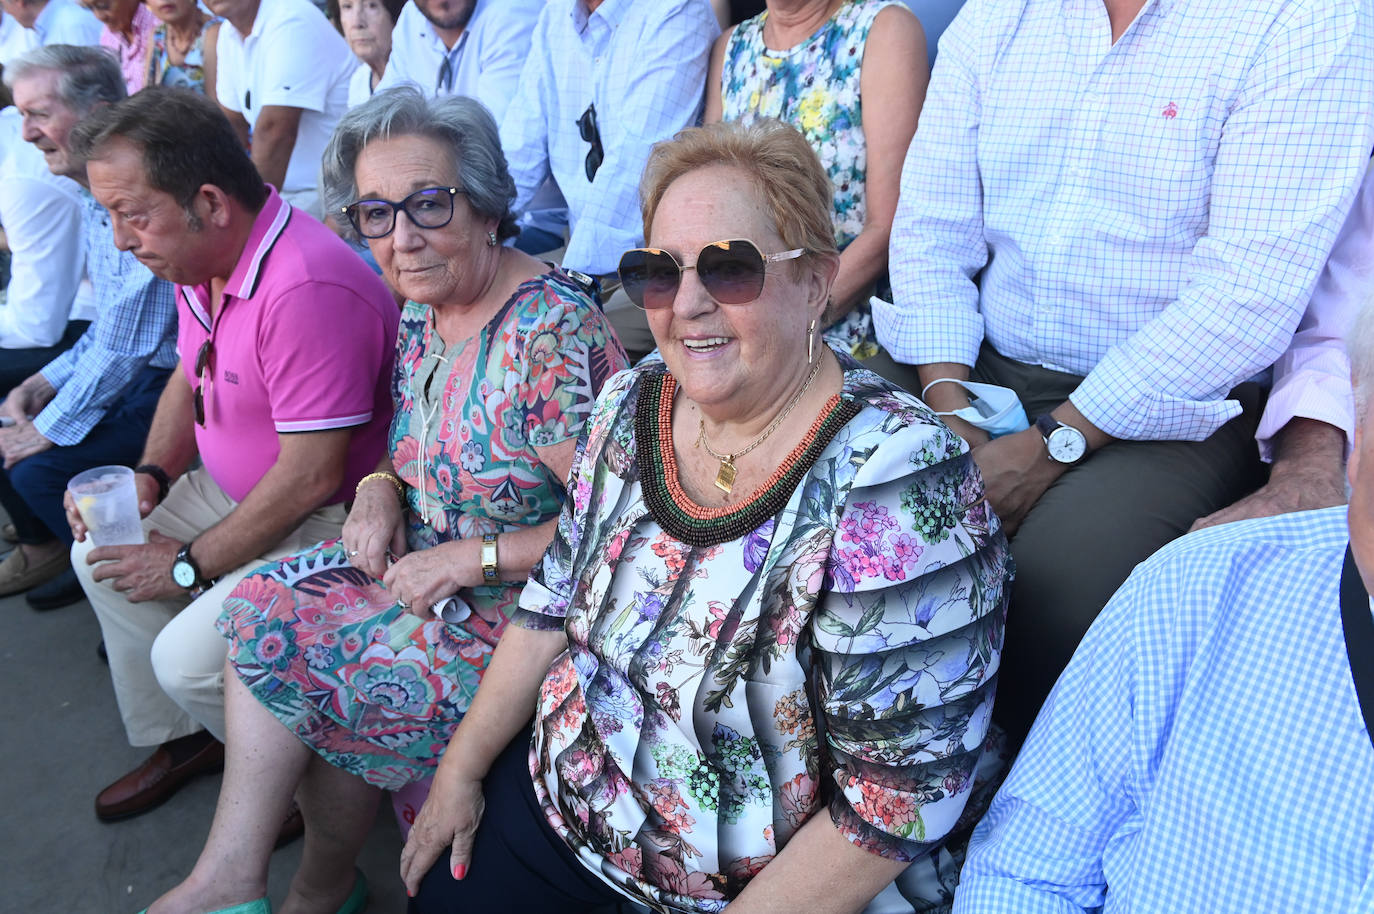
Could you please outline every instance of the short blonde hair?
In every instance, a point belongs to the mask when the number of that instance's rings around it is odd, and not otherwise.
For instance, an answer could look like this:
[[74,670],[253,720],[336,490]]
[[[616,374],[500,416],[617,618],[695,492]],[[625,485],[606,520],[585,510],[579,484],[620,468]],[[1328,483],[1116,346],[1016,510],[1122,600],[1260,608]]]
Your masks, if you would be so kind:
[[669,186],[677,179],[700,168],[715,166],[735,167],[751,175],[777,232],[787,249],[800,248],[812,255],[835,255],[837,251],[832,223],[833,186],[810,144],[795,128],[776,119],[762,119],[749,126],[727,122],[681,130],[674,138],[653,146],[640,186],[644,238],[648,240],[659,203]]

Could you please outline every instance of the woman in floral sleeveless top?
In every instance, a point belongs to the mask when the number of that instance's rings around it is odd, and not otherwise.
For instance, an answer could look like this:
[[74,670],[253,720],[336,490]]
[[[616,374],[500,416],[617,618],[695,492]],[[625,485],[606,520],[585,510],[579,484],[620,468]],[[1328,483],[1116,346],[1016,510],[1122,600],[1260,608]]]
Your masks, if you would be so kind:
[[753,122],[763,118],[778,118],[798,128],[817,153],[834,186],[833,222],[836,242],[842,253],[840,272],[833,289],[827,340],[862,360],[878,352],[868,304],[869,295],[886,287],[888,237],[897,201],[902,162],[915,129],[929,74],[924,34],[917,19],[897,0],[769,0],[766,11],[724,33],[714,49],[705,120]]

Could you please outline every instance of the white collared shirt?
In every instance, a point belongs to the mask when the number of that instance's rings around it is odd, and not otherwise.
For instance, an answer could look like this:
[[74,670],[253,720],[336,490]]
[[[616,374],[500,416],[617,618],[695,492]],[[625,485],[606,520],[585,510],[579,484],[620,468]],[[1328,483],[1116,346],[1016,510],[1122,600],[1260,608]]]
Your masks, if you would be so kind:
[[36,18],[32,30],[36,33],[39,45],[63,44],[97,46],[104,28],[91,12],[73,0],[50,0]]
[[[605,0],[589,17],[583,0],[555,0],[547,5],[535,28],[516,98],[501,125],[502,142],[517,189],[516,211],[526,208],[546,178],[552,175],[569,207],[571,234],[563,262],[568,267],[597,275],[614,271],[623,252],[643,243],[638,187],[651,145],[699,122],[709,51],[720,30],[709,5],[701,0]],[[590,182],[583,167],[590,145],[582,139],[576,122],[594,102],[605,159]]]
[[220,27],[218,40],[217,95],[224,108],[241,113],[252,129],[263,107],[278,106],[302,109],[296,141],[287,167],[282,194],[296,204],[314,195],[323,153],[338,120],[347,108],[349,83],[358,62],[339,33],[309,0],[262,0],[249,35],[244,38],[228,20]]
[[13,106],[0,110],[0,218],[11,253],[11,274],[4,302],[0,304],[0,349],[39,348],[55,345],[64,333],[84,271],[85,249],[80,188],[72,180],[51,174],[39,149],[21,139],[21,116]]
[[[392,35],[392,52],[376,92],[404,84],[414,85],[427,95],[456,94],[473,97],[485,105],[499,124],[514,95],[523,65],[529,53],[530,36],[546,0],[478,0],[471,18],[453,48],[446,47],[429,21],[413,2],[407,2],[400,13]],[[450,82],[445,87],[439,84],[445,58],[449,64]]]
[[1218,3],[1207,0],[1151,0],[1114,45],[1102,0],[970,0],[944,35],[918,130],[907,157],[890,248],[895,305],[874,306],[878,338],[901,363],[973,362],[984,339],[1007,357],[1086,377],[1071,400],[1099,429],[1126,439],[1202,440],[1241,410],[1226,391],[1274,363],[1287,348],[1357,187],[1374,138],[1374,11],[1362,1]]

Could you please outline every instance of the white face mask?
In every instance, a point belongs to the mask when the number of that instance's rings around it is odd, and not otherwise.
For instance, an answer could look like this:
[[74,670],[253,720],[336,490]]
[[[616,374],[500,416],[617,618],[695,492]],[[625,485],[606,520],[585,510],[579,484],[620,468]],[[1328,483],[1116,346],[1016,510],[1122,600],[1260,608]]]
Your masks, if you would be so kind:
[[922,399],[934,385],[942,383],[954,383],[963,388],[970,396],[970,406],[948,412],[936,412],[941,416],[957,416],[995,438],[1027,429],[1030,425],[1025,411],[1015,393],[1011,389],[995,385],[947,378],[942,378],[928,383],[922,391]]

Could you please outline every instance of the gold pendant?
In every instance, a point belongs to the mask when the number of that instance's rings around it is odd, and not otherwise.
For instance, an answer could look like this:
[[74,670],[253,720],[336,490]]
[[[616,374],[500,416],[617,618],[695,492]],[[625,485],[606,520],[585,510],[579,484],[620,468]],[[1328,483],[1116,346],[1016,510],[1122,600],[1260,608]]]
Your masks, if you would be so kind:
[[717,488],[727,495],[731,493],[734,482],[736,478],[736,469],[731,460],[728,459],[721,462],[714,484]]

